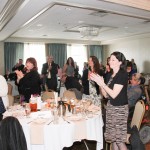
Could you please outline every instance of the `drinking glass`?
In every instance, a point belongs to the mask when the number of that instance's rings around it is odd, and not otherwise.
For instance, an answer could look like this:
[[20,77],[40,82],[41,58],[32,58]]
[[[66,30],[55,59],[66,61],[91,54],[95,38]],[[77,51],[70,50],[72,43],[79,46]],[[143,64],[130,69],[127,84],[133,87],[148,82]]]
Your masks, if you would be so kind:
[[30,104],[28,103],[25,104],[25,109],[26,117],[29,117],[31,112]]

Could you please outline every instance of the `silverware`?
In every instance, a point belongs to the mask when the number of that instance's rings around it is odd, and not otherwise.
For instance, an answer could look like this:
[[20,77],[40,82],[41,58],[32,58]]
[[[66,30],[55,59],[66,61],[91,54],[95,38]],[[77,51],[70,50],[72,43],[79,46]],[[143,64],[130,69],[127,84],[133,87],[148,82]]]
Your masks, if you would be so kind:
[[67,123],[71,123],[70,122],[63,117],[64,121],[66,121]]
[[47,125],[51,124],[53,121],[54,120],[50,121]]

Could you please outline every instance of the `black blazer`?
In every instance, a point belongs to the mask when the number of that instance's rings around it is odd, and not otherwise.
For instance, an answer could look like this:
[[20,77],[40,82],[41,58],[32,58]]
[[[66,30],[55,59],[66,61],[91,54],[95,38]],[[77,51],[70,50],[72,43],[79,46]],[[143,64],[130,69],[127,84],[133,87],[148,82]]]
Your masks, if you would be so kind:
[[[58,69],[58,65],[53,62],[52,61],[51,67],[52,65],[52,69],[50,71],[51,75],[51,79],[56,78],[57,78]],[[47,69],[48,71],[48,63],[45,63],[44,65],[43,63],[42,72],[41,74],[46,75],[48,74]]]
[[[82,80],[81,78],[82,82],[82,85],[84,89],[84,94],[89,95],[89,86],[88,73],[88,69],[86,69],[83,71]],[[95,85],[98,96],[100,92],[99,91],[99,87],[97,83],[95,81]],[[102,76],[103,76],[103,72],[104,71],[100,70],[99,75]]]
[[24,95],[25,99],[25,101],[29,102],[29,100],[31,96],[31,94],[39,94],[40,96],[41,89],[40,87],[41,83],[40,76],[37,71],[32,71],[30,72],[25,74],[23,78],[21,80],[20,78],[19,84],[19,88],[20,94]]

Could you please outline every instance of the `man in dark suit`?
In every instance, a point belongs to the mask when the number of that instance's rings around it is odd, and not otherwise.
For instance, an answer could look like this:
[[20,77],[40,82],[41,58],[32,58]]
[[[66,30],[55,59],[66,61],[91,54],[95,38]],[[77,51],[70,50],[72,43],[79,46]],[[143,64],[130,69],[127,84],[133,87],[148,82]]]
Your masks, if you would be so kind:
[[43,84],[46,84],[48,88],[48,89],[52,90],[57,91],[57,75],[58,71],[57,67],[58,65],[54,63],[53,58],[53,56],[47,56],[47,63],[44,63],[42,69],[42,73],[41,73],[43,77]]
[[19,71],[23,71],[24,67],[22,58],[21,60],[20,58],[18,63],[16,63],[16,64],[12,69],[12,71],[19,70]]
[[14,71],[18,70],[23,72],[24,68],[23,61],[22,59],[19,59],[18,63],[16,63],[16,64],[12,69],[13,73],[10,73],[9,77],[11,81],[12,80],[16,81],[17,77],[16,73]]

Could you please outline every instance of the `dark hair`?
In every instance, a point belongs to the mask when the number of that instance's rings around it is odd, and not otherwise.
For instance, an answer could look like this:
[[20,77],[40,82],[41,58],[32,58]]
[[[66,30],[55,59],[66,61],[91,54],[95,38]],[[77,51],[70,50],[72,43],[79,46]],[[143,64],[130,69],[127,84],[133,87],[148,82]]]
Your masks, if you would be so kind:
[[93,68],[95,73],[99,73],[100,71],[100,64],[97,57],[95,56],[90,56],[90,57],[92,60],[94,65]]
[[122,65],[121,63],[120,68],[126,70],[126,59],[124,55],[120,52],[116,51],[117,52],[114,52],[110,55],[114,55],[118,60],[118,61],[122,62]]
[[75,67],[74,66],[74,61],[72,57],[69,57],[67,60],[66,64],[69,65],[69,58],[71,61],[71,66]]
[[27,150],[27,146],[25,137],[22,127],[17,118],[10,116],[8,117],[7,117],[1,121],[0,126],[0,146],[1,150]]
[[36,71],[35,70],[37,71],[38,70],[37,66],[37,62],[35,58],[31,57],[27,59],[26,62],[27,63],[28,62],[32,63],[34,67],[32,67],[34,68],[30,70],[32,71]]

